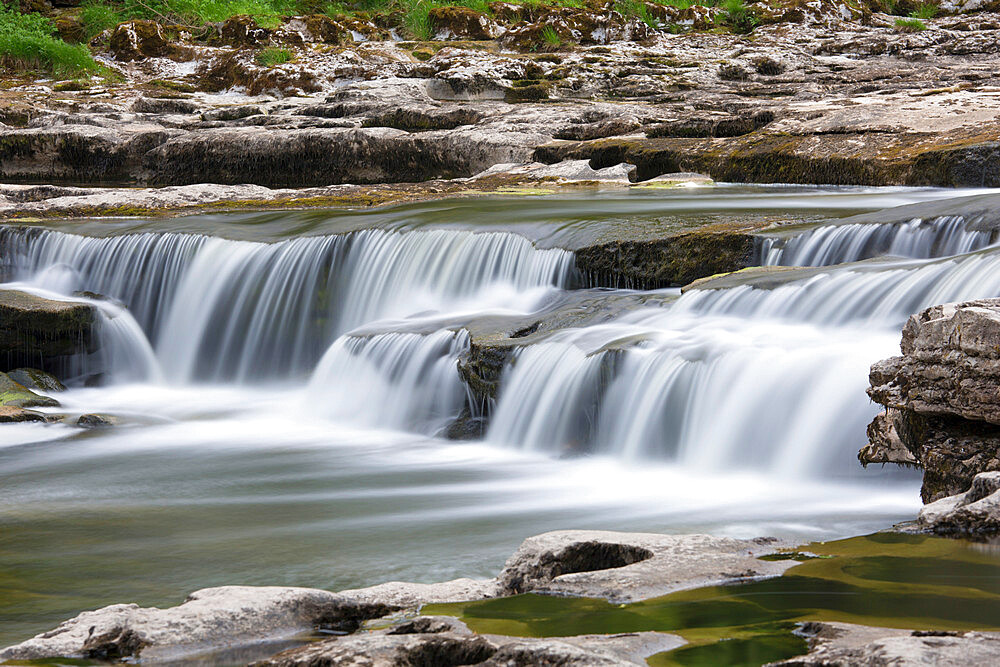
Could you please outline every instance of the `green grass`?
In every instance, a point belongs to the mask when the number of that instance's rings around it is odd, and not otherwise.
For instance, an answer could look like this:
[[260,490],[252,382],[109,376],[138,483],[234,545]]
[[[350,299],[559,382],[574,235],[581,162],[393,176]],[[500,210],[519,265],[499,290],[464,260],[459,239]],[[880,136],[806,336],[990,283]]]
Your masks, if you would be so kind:
[[614,10],[626,17],[638,19],[652,28],[657,29],[659,26],[659,22],[651,16],[645,3],[641,0],[618,0],[614,6]]
[[930,3],[923,3],[915,10],[910,13],[910,17],[916,19],[932,19],[938,14],[939,8],[936,4]]
[[290,51],[286,49],[272,47],[268,47],[256,54],[256,62],[263,67],[270,67],[286,63],[293,59]]
[[556,48],[562,45],[562,40],[554,27],[547,25],[541,30],[541,37],[543,41],[547,46]]
[[921,20],[913,18],[901,18],[895,20],[896,29],[901,32],[916,32],[926,30],[927,26]]
[[70,78],[85,73],[98,71],[98,65],[91,57],[86,47],[68,44],[54,36],[55,28],[48,19],[36,13],[21,13],[0,3],[0,66],[9,71],[26,73],[35,72],[50,74],[59,78]]
[[730,28],[733,32],[741,34],[750,33],[759,23],[759,18],[755,12],[745,6],[743,0],[726,0],[722,5],[722,11],[718,19],[720,23]]

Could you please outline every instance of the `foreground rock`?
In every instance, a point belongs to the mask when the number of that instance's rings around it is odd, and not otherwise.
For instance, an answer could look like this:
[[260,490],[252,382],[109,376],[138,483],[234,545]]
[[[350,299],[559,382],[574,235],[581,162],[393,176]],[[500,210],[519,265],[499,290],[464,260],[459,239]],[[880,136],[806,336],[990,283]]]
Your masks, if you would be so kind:
[[927,502],[964,492],[979,472],[1000,470],[1000,403],[996,400],[1000,392],[1000,300],[990,299],[935,306],[909,318],[903,330],[901,349],[904,354],[874,364],[871,370],[869,396],[887,409],[868,426],[869,445],[858,455],[863,464],[889,462],[921,466],[925,470],[921,496]]
[[614,602],[630,602],[661,596],[681,589],[721,584],[779,575],[794,563],[787,561],[760,561],[759,556],[769,554],[784,545],[774,538],[744,540],[698,535],[675,536],[646,533],[619,533],[604,531],[557,531],[529,538],[507,562],[499,577],[502,594],[510,595],[531,592],[606,598]]
[[97,315],[93,305],[77,302],[58,301],[15,290],[3,289],[0,293],[0,369],[9,370],[24,366],[29,366],[58,374],[70,356],[93,351],[95,343],[93,327]]
[[481,665],[485,667],[548,665],[607,667],[646,664],[645,657],[676,648],[685,642],[675,635],[647,632],[608,636],[581,636],[538,639],[473,634],[463,623],[451,618],[419,617],[389,629],[345,638],[333,638],[280,653],[267,660],[256,663],[257,667],[301,667],[323,665],[363,664],[373,667],[399,667],[413,665],[431,665],[442,667],[454,665]]
[[[120,604],[85,612],[50,631],[0,651],[0,660],[28,660],[58,657],[105,659],[179,660],[199,654],[226,652],[232,662],[260,659],[282,650],[281,641],[305,645],[309,633],[320,631],[350,634],[288,650],[261,664],[276,665],[367,664],[371,665],[458,664],[519,665],[550,664],[583,665],[640,665],[648,655],[678,647],[684,642],[671,634],[643,633],[615,636],[554,638],[543,640],[475,635],[455,619],[401,616],[395,612],[414,613],[422,604],[463,601],[527,592],[585,595],[615,600],[639,600],[680,589],[781,574],[793,561],[759,561],[756,557],[773,552],[780,546],[775,539],[739,540],[698,535],[677,536],[599,531],[560,531],[529,538],[509,560],[497,580],[462,579],[438,584],[389,583],[335,594],[315,589],[231,586],[197,591],[184,604],[166,609],[141,608],[133,604]],[[364,621],[395,615],[378,622],[381,629],[360,632]]]
[[812,623],[805,623],[801,631],[809,640],[811,649],[808,654],[770,664],[788,667],[824,667],[856,665],[890,665],[902,667],[933,665],[940,667],[963,667],[976,664],[994,664],[1000,652],[1000,633],[986,632],[926,632],[862,626],[844,623]]
[[364,620],[385,615],[393,609],[384,605],[361,603],[326,591],[298,588],[229,586],[201,590],[190,595],[183,605],[166,609],[142,608],[134,604],[119,604],[84,613],[60,625],[53,631],[0,651],[0,660],[26,660],[53,657],[71,657],[115,660],[140,656],[145,660],[177,659],[187,655],[282,638],[313,630],[355,631]]

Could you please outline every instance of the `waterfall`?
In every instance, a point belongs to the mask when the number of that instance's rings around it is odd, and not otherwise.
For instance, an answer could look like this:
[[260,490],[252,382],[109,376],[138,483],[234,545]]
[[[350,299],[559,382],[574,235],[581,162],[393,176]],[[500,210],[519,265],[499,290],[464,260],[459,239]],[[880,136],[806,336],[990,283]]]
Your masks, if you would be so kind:
[[959,216],[943,216],[927,220],[916,218],[907,222],[886,224],[847,224],[819,226],[786,239],[775,237],[763,238],[758,249],[758,263],[766,265],[807,266],[824,266],[857,261],[885,255],[919,259],[943,257],[967,253],[987,247],[994,242],[994,231],[968,230],[975,221]]
[[367,426],[393,428],[435,434],[456,417],[462,406],[466,391],[457,371],[458,355],[468,347],[468,333],[443,330],[431,334],[387,333],[368,337],[342,336],[328,350],[316,368],[308,387],[309,397],[321,406],[317,409],[334,418]]
[[[855,468],[854,457],[865,426],[876,412],[865,395],[868,367],[874,359],[891,354],[898,344],[898,332],[859,330],[828,331],[809,325],[716,316],[694,317],[668,308],[634,312],[614,324],[568,331],[557,339],[523,349],[507,369],[497,408],[486,438],[493,443],[561,454],[598,453],[639,460],[669,460],[700,469],[754,469],[800,476],[833,471],[848,474]],[[595,328],[605,331],[604,345],[599,348]]]
[[133,234],[104,238],[92,238],[36,229],[8,228],[0,229],[0,247],[16,278],[66,293],[90,290],[124,303],[148,335],[168,379],[179,383],[195,380],[221,381],[287,377],[309,373],[338,335],[374,320],[475,307],[484,300],[502,305],[532,303],[532,288],[565,286],[575,275],[572,253],[557,249],[537,249],[529,240],[514,234],[440,230],[401,233],[371,230],[339,235],[297,238],[273,243],[238,241],[183,234]]
[[897,331],[908,316],[930,306],[943,303],[1000,296],[1000,254],[988,251],[975,253],[950,259],[907,263],[889,263],[877,266],[836,268],[817,273],[806,278],[768,289],[746,285],[725,289],[689,290],[674,305],[678,310],[706,315],[736,315],[748,318],[775,318],[826,325],[864,324]]

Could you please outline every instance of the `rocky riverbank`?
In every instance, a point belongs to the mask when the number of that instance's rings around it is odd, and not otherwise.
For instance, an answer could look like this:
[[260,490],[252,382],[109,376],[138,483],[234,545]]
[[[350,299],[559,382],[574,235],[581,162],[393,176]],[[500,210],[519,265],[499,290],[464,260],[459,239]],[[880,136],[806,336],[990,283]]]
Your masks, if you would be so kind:
[[[437,179],[468,178],[497,164],[587,159],[596,170],[626,162],[638,167],[631,179],[642,182],[670,172],[699,171],[719,180],[753,182],[991,186],[1000,182],[995,166],[1000,113],[994,59],[1000,23],[994,14],[948,6],[915,29],[874,7],[832,3],[749,5],[752,32],[733,31],[731,11],[718,7],[677,8],[640,3],[645,22],[611,7],[549,8],[493,3],[485,16],[461,7],[435,10],[431,40],[408,40],[363,18],[335,20],[322,15],[285,17],[277,28],[262,28],[247,17],[235,17],[199,33],[150,21],[129,21],[96,36],[91,46],[110,75],[67,82],[15,77],[5,84],[6,107],[0,119],[0,180],[10,184],[167,187],[211,183],[230,188],[163,194],[138,193],[134,207],[114,195],[70,190],[22,197],[21,202],[77,196],[76,212],[129,214],[201,204],[266,206],[294,199],[300,204],[369,203],[434,194]],[[370,188],[294,193],[258,189],[323,188],[339,184],[371,184]],[[68,40],[76,13],[53,9]],[[30,214],[37,206],[4,206],[4,215]],[[386,188],[381,184],[429,182],[425,188]],[[266,58],[268,50],[282,50],[282,63]],[[556,34],[556,43],[545,45],[542,34]],[[17,193],[3,193],[15,205]]]
[[[528,538],[511,557],[497,577],[489,580],[462,579],[438,584],[389,583],[336,593],[306,588],[228,586],[193,592],[182,605],[163,609],[120,604],[85,612],[32,639],[0,650],[0,661],[75,659],[110,662],[288,665],[358,664],[377,665],[644,665],[649,656],[687,647],[690,640],[671,632],[627,629],[652,625],[677,628],[677,607],[669,616],[643,618],[678,595],[676,604],[697,605],[703,589],[715,606],[737,603],[741,588],[785,581],[795,587],[794,567],[803,560],[824,563],[814,554],[795,552],[774,538],[743,540],[695,535],[665,535],[595,531],[561,531]],[[987,632],[918,631],[816,620],[783,625],[784,646],[777,655],[767,653],[770,623],[755,629],[751,612],[744,638],[763,631],[760,655],[786,656],[774,665],[853,664],[863,661],[894,660],[901,664],[968,664],[964,659],[995,656],[1000,634]],[[520,618],[519,604],[539,601],[531,615],[540,619],[552,614],[572,625],[557,609],[546,610],[545,599],[555,605],[574,604],[572,596],[582,605],[578,622],[586,623],[586,613],[601,615],[623,632],[533,637],[473,629],[489,618]],[[512,604],[507,614],[481,616],[472,611],[480,604]],[[796,575],[814,587],[828,586],[813,567],[811,575]],[[810,612],[790,609],[775,618],[800,618]],[[911,557],[923,551],[917,544],[907,550]],[[854,572],[858,566],[847,560],[843,570]],[[888,598],[886,610],[895,609],[896,601]],[[857,545],[844,548],[846,553],[858,553]],[[700,639],[694,648],[712,647]],[[873,536],[874,544],[890,541]],[[689,623],[699,618],[695,607]],[[800,649],[809,653],[792,658]]]

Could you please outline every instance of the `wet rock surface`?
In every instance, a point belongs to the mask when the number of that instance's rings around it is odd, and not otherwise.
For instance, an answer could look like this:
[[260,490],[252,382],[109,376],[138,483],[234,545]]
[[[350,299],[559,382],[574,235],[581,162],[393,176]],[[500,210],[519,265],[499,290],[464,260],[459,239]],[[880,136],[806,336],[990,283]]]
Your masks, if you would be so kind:
[[901,666],[934,665],[954,667],[973,664],[991,664],[1000,650],[1000,633],[984,632],[926,632],[864,626],[842,623],[811,623],[803,624],[801,631],[810,641],[810,652],[805,655],[769,664],[790,667],[846,665],[897,665]]
[[1000,470],[1000,417],[996,400],[1000,385],[1000,300],[991,299],[935,306],[910,317],[903,329],[901,348],[903,354],[874,364],[871,370],[869,396],[887,409],[868,426],[869,446],[862,450],[861,461],[865,463],[904,457],[904,448],[925,471],[921,494],[925,503],[964,492],[978,473]]
[[[524,592],[600,597],[616,601],[640,600],[685,588],[778,575],[794,561],[763,561],[756,558],[786,546],[773,538],[742,540],[696,535],[662,535],[600,531],[561,531],[528,538],[508,561],[497,579],[487,580],[463,579],[435,584],[391,583],[337,593],[301,588],[229,586],[198,591],[177,607],[158,609],[119,604],[87,612],[25,642],[0,650],[0,660],[28,660],[61,657],[109,660],[177,661],[206,655],[229,656],[229,662],[255,662],[259,665],[319,665],[342,664],[387,665],[642,665],[650,655],[679,647],[685,642],[677,636],[654,632],[536,639],[476,634],[455,618],[415,615],[421,605],[440,602],[460,602]],[[317,642],[316,630],[328,637]]]
[[95,342],[93,330],[96,314],[93,305],[77,302],[52,300],[24,292],[5,289],[0,291],[0,367],[11,370],[26,366],[57,372],[71,355],[92,351]]
[[393,610],[385,605],[361,603],[326,591],[297,588],[227,586],[198,591],[190,595],[184,604],[166,609],[142,608],[134,604],[119,604],[84,613],[63,623],[55,629],[20,644],[0,650],[0,660],[25,660],[52,657],[73,657],[114,660],[141,656],[145,659],[178,659],[186,655],[288,636],[319,629],[354,632],[364,620],[383,616]]
[[940,499],[925,506],[918,516],[917,525],[921,528],[940,535],[978,540],[989,540],[1000,534],[1000,471],[981,473],[975,476],[968,491]]

